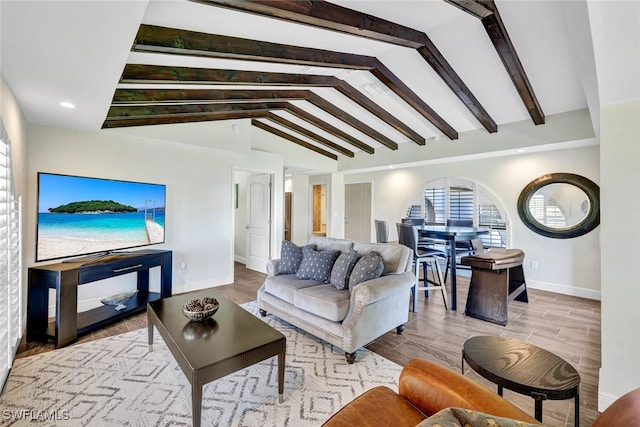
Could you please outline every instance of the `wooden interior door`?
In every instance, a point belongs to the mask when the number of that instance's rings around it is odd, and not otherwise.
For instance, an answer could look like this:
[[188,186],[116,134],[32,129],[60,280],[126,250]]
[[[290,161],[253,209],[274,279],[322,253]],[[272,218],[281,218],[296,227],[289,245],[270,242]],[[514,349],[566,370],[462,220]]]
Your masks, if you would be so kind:
[[345,238],[357,241],[370,242],[372,234],[371,203],[371,183],[359,183],[357,184],[349,184],[345,185]]

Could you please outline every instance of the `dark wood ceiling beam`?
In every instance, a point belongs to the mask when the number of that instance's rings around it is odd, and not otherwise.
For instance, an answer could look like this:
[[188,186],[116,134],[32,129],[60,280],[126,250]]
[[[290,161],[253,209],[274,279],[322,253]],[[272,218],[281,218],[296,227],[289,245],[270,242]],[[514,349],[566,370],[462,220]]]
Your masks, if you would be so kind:
[[[307,99],[310,90],[297,90],[279,89],[275,90],[263,89],[255,90],[245,89],[116,89],[111,105],[140,104],[183,103],[230,102],[257,101],[263,102],[279,100],[286,100]],[[336,79],[335,89],[360,106],[418,144],[425,145],[425,139],[385,110],[379,106],[343,80]]]
[[[386,76],[382,83],[401,81],[375,57],[285,45],[202,33],[196,33],[164,27],[141,25],[133,47],[134,51],[150,51],[153,45],[158,49],[162,48],[165,53],[206,56],[211,57],[246,60],[252,57],[255,61],[340,68],[363,69],[368,70],[377,77],[381,74]],[[457,139],[457,132],[446,131],[442,129],[454,129],[443,118],[433,112],[432,108],[421,100],[408,104],[451,139]],[[414,99],[418,96],[404,84],[394,84],[389,88],[403,99]],[[194,77],[182,72],[179,77],[187,83],[194,83]],[[471,92],[463,85],[465,94]],[[445,82],[456,80],[449,78]],[[442,57],[440,62],[447,62]],[[478,105],[477,111],[483,108]],[[172,49],[167,50],[170,44]],[[458,77],[456,81],[462,82]]]
[[235,119],[258,118],[266,117],[269,110],[251,110],[247,111],[234,111],[228,112],[185,115],[155,116],[134,119],[117,117],[107,117],[101,128],[116,128],[142,126],[153,125],[167,124],[190,123],[207,121],[228,120]]
[[338,156],[323,149],[300,139],[294,136],[275,128],[268,125],[256,119],[252,119],[251,124],[256,127],[301,146],[305,148],[313,151],[322,155],[330,158],[336,161]]
[[223,84],[232,85],[236,84],[253,85],[268,85],[322,87],[331,87],[335,85],[337,79],[332,76],[282,73],[273,73],[267,72],[201,68],[164,66],[140,64],[126,64],[119,83],[131,83],[140,84],[151,83],[156,84],[161,83],[178,84]]
[[398,145],[394,141],[351,115],[335,106],[313,92],[309,91],[307,101],[313,105],[344,122],[385,146],[393,150],[398,150]]
[[287,103],[287,111],[303,120],[307,121],[335,136],[364,151],[370,154],[374,154],[374,148],[360,141],[347,133],[336,127],[331,125],[312,115],[303,109],[291,103]]
[[[219,120],[220,116],[233,114],[232,119],[242,118],[265,117],[268,111],[285,110],[314,126],[345,141],[350,144],[370,154],[374,154],[374,148],[345,132],[308,113],[304,110],[288,102],[245,102],[241,103],[174,104],[134,105],[115,105],[110,107],[103,127],[115,127],[136,126],[167,123],[183,123],[205,121],[207,116],[214,120]],[[349,156],[353,154],[349,149],[342,154]],[[340,151],[338,143],[333,148]],[[262,114],[255,115],[255,110]],[[333,144],[328,140],[328,145]]]
[[338,79],[338,83],[335,89],[345,96],[353,101],[404,135],[419,145],[425,145],[425,138],[420,135],[370,99],[348,83],[346,81]]
[[425,33],[417,30],[360,12],[324,1],[269,0],[190,0],[201,3],[249,12],[261,15],[354,35],[416,49],[427,62],[478,120],[489,132],[497,132],[497,125],[434,44]]
[[[245,71],[233,73],[234,85],[296,85],[304,87],[333,87],[345,96],[418,144],[425,145],[425,139],[399,120],[347,83],[333,76],[320,76],[279,73],[275,77],[276,83],[267,82],[262,72]],[[112,102],[116,104],[125,103],[149,103],[170,101],[172,96],[179,101],[201,100],[210,101],[235,98],[233,92],[237,92],[239,98],[249,99],[254,96],[258,99],[265,97],[276,99],[296,99],[304,93],[304,98],[308,97],[308,91],[279,89],[271,91],[264,90],[186,89],[117,89]],[[229,70],[225,70],[134,64],[127,64],[121,78],[121,82],[130,84],[155,83],[175,84],[182,83],[201,84],[219,84],[221,80],[228,76]],[[279,97],[280,91],[283,96]]]
[[453,140],[458,138],[458,134],[456,130],[448,124],[416,94],[412,91],[398,78],[392,73],[381,63],[378,68],[373,71],[374,75],[407,103],[422,114],[426,118],[438,129]]
[[[528,111],[534,123],[537,125],[545,123],[545,117],[543,112],[528,78],[502,20],[500,16],[496,5],[493,0],[444,0],[449,3],[472,15],[480,18],[483,25],[524,104]],[[487,15],[486,11],[492,12]]]
[[360,55],[294,46],[206,33],[142,24],[139,29],[131,51],[140,52],[174,54],[192,56],[243,60],[313,66],[330,66],[334,68],[341,68],[359,70],[370,70],[373,57]]
[[[173,93],[183,102],[187,97],[208,98],[207,101],[223,101],[230,106],[248,100],[252,102],[259,102],[266,98],[281,100],[288,99],[304,99],[324,111],[391,149],[397,150],[398,145],[392,140],[351,115],[333,105],[315,93],[308,90],[285,90],[281,91],[255,90],[238,91],[230,90],[211,91],[208,95],[199,90],[196,94],[184,95]],[[167,93],[148,94],[147,98],[153,97],[156,103],[152,104],[141,98],[138,94],[129,92],[125,94],[116,92],[113,104],[117,104],[116,99],[121,100],[123,95],[128,95],[129,103],[134,98],[139,102],[143,102],[145,106],[126,107],[112,106],[108,116],[121,116],[120,112],[134,113],[138,111],[154,115],[150,112],[162,112],[162,114],[171,114],[171,111],[178,111],[183,114],[183,109],[177,107],[181,105],[192,105],[193,112],[205,112],[210,109],[209,105],[221,105],[216,103],[208,104],[176,104],[174,99],[169,99]],[[158,104],[158,99],[162,99],[162,103]],[[235,95],[240,99],[234,99]],[[279,96],[282,91],[282,97]]]
[[313,132],[274,113],[269,113],[267,116],[268,119],[286,128],[302,135],[337,152],[349,157],[354,157],[354,152],[340,145]]
[[261,89],[257,90],[247,89],[217,89],[213,90],[207,89],[116,89],[111,105],[140,104],[185,103],[230,102],[262,102],[286,100],[306,99],[309,92],[308,90],[297,90],[279,89],[275,90]]
[[423,57],[463,103],[489,133],[493,133],[497,132],[498,128],[496,123],[489,114],[482,106],[462,80],[440,53],[433,43],[427,38],[427,45],[417,49],[418,53]]
[[413,29],[327,2],[315,1],[283,0],[255,0],[251,1],[233,0],[191,0],[199,3],[226,7],[232,9],[244,11],[328,29],[413,48],[423,45],[423,34]]
[[218,103],[208,104],[169,104],[133,106],[111,106],[108,112],[107,118],[132,119],[151,117],[176,116],[180,115],[185,116],[194,115],[224,113],[228,112],[252,110],[263,110],[268,111],[287,108],[287,102],[253,102],[251,103],[226,103],[222,104]]

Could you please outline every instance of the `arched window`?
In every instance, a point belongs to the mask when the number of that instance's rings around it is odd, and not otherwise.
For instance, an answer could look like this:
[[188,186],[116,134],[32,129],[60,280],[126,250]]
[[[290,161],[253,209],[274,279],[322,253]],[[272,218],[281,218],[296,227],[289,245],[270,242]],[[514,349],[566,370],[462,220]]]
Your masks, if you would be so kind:
[[446,225],[448,219],[471,221],[475,226],[490,228],[491,232],[483,237],[484,247],[506,247],[508,230],[507,229],[506,213],[493,194],[485,188],[475,182],[460,178],[450,177],[433,181],[425,185],[407,209],[405,218],[413,218],[417,219],[424,218],[425,224],[430,225]]

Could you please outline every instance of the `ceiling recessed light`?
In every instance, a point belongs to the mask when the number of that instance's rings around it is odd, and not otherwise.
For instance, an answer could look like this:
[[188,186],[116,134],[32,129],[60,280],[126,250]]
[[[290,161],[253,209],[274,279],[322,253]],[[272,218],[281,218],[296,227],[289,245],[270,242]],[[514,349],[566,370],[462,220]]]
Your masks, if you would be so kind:
[[61,106],[68,109],[73,109],[77,107],[73,104],[73,103],[65,101],[61,101],[63,102],[60,102],[60,106]]

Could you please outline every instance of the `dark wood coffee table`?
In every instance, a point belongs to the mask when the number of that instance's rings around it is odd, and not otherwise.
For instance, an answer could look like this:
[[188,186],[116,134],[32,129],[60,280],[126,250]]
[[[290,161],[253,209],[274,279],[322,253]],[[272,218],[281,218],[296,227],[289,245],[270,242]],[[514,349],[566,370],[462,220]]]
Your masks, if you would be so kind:
[[[148,341],[151,352],[153,348],[153,328],[156,327],[173,356],[191,384],[192,392],[192,415],[194,427],[200,426],[203,385],[271,357],[278,355],[278,386],[279,402],[283,401],[286,340],[284,335],[269,325],[213,290],[209,289],[179,295],[150,302],[147,306],[148,324]],[[205,296],[215,297],[220,305],[213,318],[203,322],[192,322],[183,315],[181,308],[184,303],[193,298],[201,298]]]
[[498,388],[498,394],[502,397],[503,387],[524,395],[531,396],[535,401],[535,418],[542,423],[542,402],[547,399],[554,400],[575,399],[575,425],[579,427],[579,394],[580,376],[573,366],[558,356],[548,351],[528,343],[508,338],[493,336],[477,336],[469,339],[464,343],[462,353],[462,371],[463,375],[465,360],[471,368],[483,377],[497,384]]

